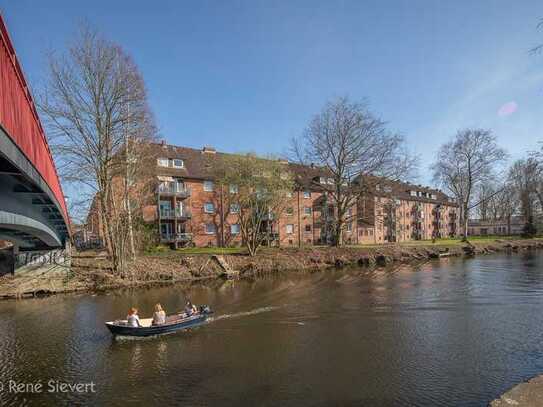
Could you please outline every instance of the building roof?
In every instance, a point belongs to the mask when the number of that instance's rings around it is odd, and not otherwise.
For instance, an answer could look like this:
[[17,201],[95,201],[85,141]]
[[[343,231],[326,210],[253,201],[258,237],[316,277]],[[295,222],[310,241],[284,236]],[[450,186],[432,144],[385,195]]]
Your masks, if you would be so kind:
[[[413,183],[392,180],[382,177],[370,176],[366,176],[367,183],[375,195],[383,197],[392,197],[398,199],[420,202],[435,203],[446,203],[452,206],[458,206],[454,199],[445,194],[441,190],[430,188],[425,186],[412,184]],[[417,195],[412,195],[413,190]]]
[[[187,178],[200,180],[213,179],[213,165],[219,158],[234,155],[227,153],[219,152],[210,146],[199,149],[169,145],[164,143],[153,143],[151,147],[153,155],[157,158],[183,159],[183,168],[157,167],[157,175]],[[404,182],[390,180],[382,177],[366,176],[365,181],[368,187],[375,195],[413,201],[436,203],[446,203],[453,206],[457,205],[448,196],[439,190]],[[312,165],[305,165],[284,161],[288,168],[294,175],[296,183],[303,188],[310,188],[314,190],[324,190],[324,185],[319,183],[320,177],[328,178],[331,174],[324,168]],[[412,196],[410,191],[419,191],[421,196]]]

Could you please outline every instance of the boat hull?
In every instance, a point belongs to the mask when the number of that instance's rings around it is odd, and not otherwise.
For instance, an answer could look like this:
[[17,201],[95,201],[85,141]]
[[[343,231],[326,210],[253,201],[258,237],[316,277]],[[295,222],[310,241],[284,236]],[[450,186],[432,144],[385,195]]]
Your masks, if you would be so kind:
[[142,337],[161,335],[172,333],[193,327],[202,324],[208,318],[208,314],[205,313],[181,319],[176,322],[171,322],[159,325],[146,326],[142,327],[132,327],[113,322],[106,322],[106,326],[111,333],[115,336]]

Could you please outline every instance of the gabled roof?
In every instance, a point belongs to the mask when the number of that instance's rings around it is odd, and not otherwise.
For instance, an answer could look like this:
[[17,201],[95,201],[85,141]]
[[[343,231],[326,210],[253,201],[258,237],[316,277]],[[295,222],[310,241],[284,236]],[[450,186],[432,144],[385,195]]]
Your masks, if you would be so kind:
[[[201,180],[213,179],[213,166],[220,158],[235,155],[228,153],[218,152],[208,146],[202,149],[175,146],[162,143],[153,143],[150,148],[155,158],[182,159],[184,164],[183,168],[157,167],[157,175],[161,175]],[[406,200],[436,203],[446,203],[450,205],[455,205],[446,194],[438,190],[405,182],[393,181],[382,177],[370,176],[365,176],[364,179],[369,190],[377,196],[389,197]],[[294,179],[300,187],[315,190],[322,190],[326,187],[318,182],[321,177],[327,179],[332,175],[324,168],[312,165],[304,165],[296,163],[282,161],[294,175]],[[409,192],[413,190],[435,195],[437,199],[433,199],[421,196],[412,196]],[[390,192],[385,191],[388,186]],[[377,191],[376,185],[380,185]]]

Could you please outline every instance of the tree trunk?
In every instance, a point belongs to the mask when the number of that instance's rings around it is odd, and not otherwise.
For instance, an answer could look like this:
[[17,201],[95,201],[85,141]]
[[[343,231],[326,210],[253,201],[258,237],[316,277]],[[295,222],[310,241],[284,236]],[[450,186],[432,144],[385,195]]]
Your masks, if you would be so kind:
[[469,212],[468,206],[468,202],[464,203],[463,212],[464,219],[463,220],[464,226],[463,235],[463,239],[467,241],[468,239],[468,229],[469,215],[468,210]]

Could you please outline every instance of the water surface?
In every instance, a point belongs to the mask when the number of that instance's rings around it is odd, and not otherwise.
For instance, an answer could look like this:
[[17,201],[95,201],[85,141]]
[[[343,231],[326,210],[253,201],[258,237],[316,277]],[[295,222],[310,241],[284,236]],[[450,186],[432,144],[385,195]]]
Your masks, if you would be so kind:
[[[267,277],[253,281],[217,282],[207,286],[153,288],[128,290],[96,295],[61,296],[25,301],[0,302],[0,381],[5,385],[0,397],[1,405],[95,405],[120,406],[132,401],[135,405],[200,405],[301,406],[350,405],[482,406],[518,382],[543,372],[542,328],[543,324],[543,255],[494,255],[468,259],[444,259],[417,267],[403,266],[392,269],[332,271],[311,274],[291,273]],[[148,315],[157,301],[168,311],[180,310],[187,296],[197,303],[209,303],[217,312],[212,322],[191,331],[148,340],[114,341],[102,322],[124,316],[132,304]],[[95,383],[96,392],[80,393],[14,393],[5,390],[9,379],[21,383],[55,380],[65,383]]]

